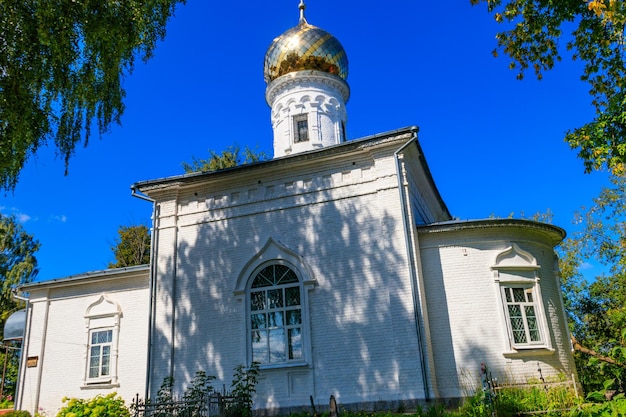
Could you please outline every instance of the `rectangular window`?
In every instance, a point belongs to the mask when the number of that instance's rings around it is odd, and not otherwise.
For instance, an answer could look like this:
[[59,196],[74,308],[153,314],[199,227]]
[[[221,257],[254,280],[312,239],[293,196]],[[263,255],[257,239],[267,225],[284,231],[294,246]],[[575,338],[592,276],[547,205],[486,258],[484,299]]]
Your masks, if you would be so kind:
[[502,288],[504,297],[505,307],[507,315],[514,346],[529,346],[543,344],[537,314],[537,307],[532,287],[522,286],[507,286]]
[[111,366],[111,360],[112,338],[113,330],[93,330],[90,335],[89,357],[88,378],[92,379],[110,376]]
[[300,115],[294,116],[294,142],[296,143],[305,142],[309,140],[308,126],[308,118],[307,114]]

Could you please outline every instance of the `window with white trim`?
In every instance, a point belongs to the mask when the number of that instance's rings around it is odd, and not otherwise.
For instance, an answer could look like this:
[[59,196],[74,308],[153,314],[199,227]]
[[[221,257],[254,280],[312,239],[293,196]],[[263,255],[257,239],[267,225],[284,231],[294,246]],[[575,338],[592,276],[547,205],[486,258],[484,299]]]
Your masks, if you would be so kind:
[[505,329],[507,337],[508,354],[518,354],[525,350],[540,349],[551,351],[551,341],[549,335],[547,318],[544,310],[542,298],[539,272],[541,268],[532,254],[521,249],[517,244],[513,243],[510,247],[498,253],[491,268],[500,293],[501,305],[504,316]]
[[249,289],[250,336],[252,360],[261,364],[286,364],[304,361],[302,305],[302,285],[296,273],[287,266],[279,264],[272,264],[261,269],[253,278]]
[[112,328],[107,330],[92,330],[90,335],[89,354],[89,367],[88,378],[92,379],[110,376],[111,368],[112,339],[113,333]]
[[119,353],[118,350],[120,321],[122,313],[120,306],[106,295],[102,294],[99,298],[88,307],[85,314],[86,324],[86,352],[85,377],[84,382],[85,386],[119,386],[118,382],[117,367]]
[[309,140],[308,117],[308,114],[301,114],[293,117],[294,133],[294,143],[305,142]]
[[504,303],[512,337],[514,346],[524,346],[541,345],[543,342],[538,317],[538,311],[533,293],[533,288],[530,286],[508,286],[502,285]]

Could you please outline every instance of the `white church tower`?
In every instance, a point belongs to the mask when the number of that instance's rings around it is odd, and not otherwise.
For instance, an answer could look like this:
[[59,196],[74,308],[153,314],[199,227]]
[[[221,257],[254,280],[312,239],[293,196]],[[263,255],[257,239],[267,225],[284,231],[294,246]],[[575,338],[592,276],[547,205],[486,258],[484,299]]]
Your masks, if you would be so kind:
[[346,140],[345,127],[347,118],[345,106],[350,94],[349,86],[346,81],[348,73],[348,60],[344,49],[337,39],[326,31],[307,23],[304,14],[305,6],[302,0],[299,5],[300,17],[298,25],[288,30],[274,40],[266,52],[264,66],[264,77],[267,84],[266,93],[266,100],[271,108],[271,118],[274,136],[273,142],[274,158],[307,151],[341,143]]

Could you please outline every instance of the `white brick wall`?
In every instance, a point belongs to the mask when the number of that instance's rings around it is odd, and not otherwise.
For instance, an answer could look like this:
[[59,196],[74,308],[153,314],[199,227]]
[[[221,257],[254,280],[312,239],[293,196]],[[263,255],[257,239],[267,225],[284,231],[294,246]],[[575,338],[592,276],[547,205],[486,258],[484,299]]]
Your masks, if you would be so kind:
[[[82,280],[69,280],[63,285],[54,282],[30,289],[30,328],[28,333],[26,357],[38,357],[37,367],[25,367],[18,395],[21,409],[34,413],[44,411],[48,415],[55,415],[62,406],[62,397],[90,398],[99,394],[118,393],[129,404],[138,392],[142,397],[145,388],[148,320],[148,269],[119,276],[114,279],[104,276],[100,282],[92,276]],[[112,387],[93,386],[88,388],[84,383],[87,361],[88,330],[85,315],[87,308],[103,294],[118,304],[122,313],[119,326],[118,386]]]
[[[158,354],[166,354],[172,327],[170,300],[176,299],[174,375],[180,391],[200,368],[219,379],[214,385],[230,384],[234,366],[247,362],[245,301],[238,301],[233,293],[239,274],[270,238],[301,255],[312,271],[317,285],[308,295],[311,353],[306,367],[263,370],[257,393],[257,408],[309,406],[309,395],[319,404],[327,404],[330,393],[345,404],[420,398],[423,392],[412,300],[393,152],[406,138],[377,150],[375,160],[359,154],[321,166],[317,164],[314,173],[305,166],[292,171],[254,177],[247,185],[239,177],[231,187],[203,184],[181,191],[176,204],[169,200],[160,202],[163,217],[179,210],[177,236],[169,229],[159,230],[159,265],[160,277],[157,331],[163,344],[155,348]],[[169,367],[169,356],[155,362],[153,391],[159,386]],[[176,266],[176,286],[170,284],[173,262]],[[177,249],[175,257],[171,250],[175,245]]]
[[[235,294],[239,277],[270,239],[302,257],[316,284],[304,305],[309,318],[307,333],[311,347],[306,366],[262,370],[255,403],[258,408],[309,406],[309,396],[324,406],[332,393],[340,403],[371,407],[384,403],[386,408],[400,400],[422,400],[426,394],[424,377],[430,394],[443,398],[467,395],[464,387],[474,379],[482,361],[498,372],[524,378],[536,370],[536,360],[546,364],[545,375],[573,371],[573,361],[568,350],[564,317],[555,301],[559,296],[552,271],[555,231],[539,231],[525,223],[514,227],[468,231],[472,226],[447,233],[421,233],[409,240],[417,251],[414,266],[409,264],[394,152],[410,138],[408,134],[370,139],[344,153],[327,148],[314,156],[303,155],[223,173],[198,176],[143,190],[158,201],[161,211],[157,229],[159,282],[157,295],[156,330],[151,388],[153,394],[172,367],[178,391],[182,391],[198,369],[216,376],[215,386],[230,385],[234,366],[248,362],[246,301]],[[490,268],[493,256],[513,241],[533,254],[542,267],[541,283],[554,352],[530,360],[504,354],[506,328],[497,301],[498,291]],[[418,223],[450,220],[416,147],[408,146],[402,159],[407,177],[404,191],[410,210],[409,220]],[[425,313],[424,345],[428,348],[421,363],[415,318],[410,266],[417,272],[419,315]]]
[[[444,397],[457,397],[479,380],[481,363],[485,363],[501,382],[523,382],[540,376],[537,370],[539,363],[544,377],[562,374],[569,378],[575,371],[567,334],[566,319],[559,300],[560,294],[553,269],[554,261],[551,238],[546,235],[550,226],[531,228],[526,222],[504,221],[493,220],[475,228],[472,222],[429,233],[430,227],[421,228],[421,254],[433,341],[433,349],[439,392]],[[508,344],[505,316],[499,301],[499,285],[495,280],[492,268],[497,254],[514,244],[533,255],[540,267],[539,271],[542,302],[550,332],[547,336],[553,349],[538,349],[513,353]],[[503,228],[502,223],[510,224]]]

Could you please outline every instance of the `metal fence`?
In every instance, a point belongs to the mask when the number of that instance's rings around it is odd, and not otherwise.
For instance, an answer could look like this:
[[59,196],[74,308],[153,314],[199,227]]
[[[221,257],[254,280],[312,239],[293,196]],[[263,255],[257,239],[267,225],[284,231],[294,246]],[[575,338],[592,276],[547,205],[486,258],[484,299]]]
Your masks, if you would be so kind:
[[131,405],[131,412],[134,417],[234,417],[241,416],[245,404],[237,397],[217,392],[210,392],[198,398],[191,399],[185,398],[175,398],[165,401],[156,401],[158,402],[145,401],[136,396]]
[[505,406],[508,404],[519,406],[516,416],[551,415],[555,416],[566,415],[577,406],[578,396],[578,392],[575,380],[566,380],[568,381],[550,382],[529,383],[521,385],[504,385],[495,387],[495,395],[496,409]]
[[544,379],[540,366],[537,370],[539,377],[535,381],[518,384],[498,384],[484,365],[481,370],[483,377],[483,390],[485,394],[485,399],[494,416],[502,415],[531,416],[539,415],[546,416],[557,416],[568,415],[571,410],[579,404],[577,383],[573,374],[569,380],[552,381]]

